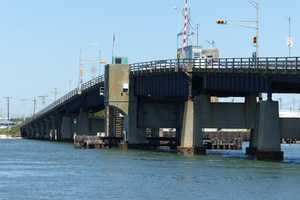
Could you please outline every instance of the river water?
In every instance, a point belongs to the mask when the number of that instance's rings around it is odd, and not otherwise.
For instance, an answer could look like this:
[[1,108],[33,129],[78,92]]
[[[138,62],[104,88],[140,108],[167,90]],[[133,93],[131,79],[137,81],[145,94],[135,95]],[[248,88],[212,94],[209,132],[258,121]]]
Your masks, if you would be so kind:
[[242,151],[210,152],[208,156],[185,157],[169,153],[134,151],[123,152],[116,150],[77,150],[70,144],[44,142],[25,140],[0,140],[0,200],[86,200],[127,199],[134,200],[153,199],[162,200],[166,199],[179,200],[197,199],[210,200],[277,200],[300,199],[300,145],[287,145],[283,146],[285,153],[285,161],[281,163],[262,162],[245,159]]

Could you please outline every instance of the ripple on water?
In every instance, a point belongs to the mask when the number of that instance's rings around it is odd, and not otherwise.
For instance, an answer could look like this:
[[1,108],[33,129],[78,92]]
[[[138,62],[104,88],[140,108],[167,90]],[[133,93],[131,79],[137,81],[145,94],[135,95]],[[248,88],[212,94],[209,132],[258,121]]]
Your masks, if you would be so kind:
[[0,200],[5,199],[55,200],[110,199],[130,199],[134,200],[147,199],[170,199],[174,200],[189,199],[226,199],[237,200],[270,199],[274,200],[285,199],[295,199],[298,189],[300,177],[300,150],[299,146],[282,145],[286,156],[284,163],[261,162],[247,159],[242,151],[210,152],[208,156],[183,157],[176,154],[155,152],[137,151],[122,152],[117,150],[77,150],[68,144],[61,144],[33,141],[20,140],[16,141],[0,141],[1,148],[0,155]]

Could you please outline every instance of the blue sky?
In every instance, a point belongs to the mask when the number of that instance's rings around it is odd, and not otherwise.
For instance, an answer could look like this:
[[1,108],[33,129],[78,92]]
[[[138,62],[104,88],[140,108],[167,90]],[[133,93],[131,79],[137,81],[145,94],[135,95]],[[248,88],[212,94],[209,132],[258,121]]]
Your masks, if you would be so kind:
[[[146,60],[172,58],[176,56],[176,34],[181,30],[182,24],[181,14],[172,8],[183,6],[183,0],[130,0],[126,1],[116,0],[50,0],[46,1],[34,0],[0,0],[0,113],[5,113],[5,101],[2,96],[12,96],[12,113],[20,115],[31,112],[33,102],[21,103],[20,99],[24,98],[31,99],[35,96],[48,95],[48,103],[53,99],[53,88],[58,88],[59,94],[63,95],[68,89],[70,84],[75,87],[78,81],[79,49],[84,47],[88,53],[95,53],[97,49],[86,48],[91,44],[97,44],[101,49],[103,59],[111,61],[112,37],[114,32],[117,38],[116,49],[116,55],[128,56],[131,63]],[[212,0],[208,1],[192,0],[192,22],[200,24],[200,42],[202,46],[208,47],[206,40],[216,40],[216,46],[220,49],[222,57],[249,57],[254,49],[251,43],[251,37],[255,34],[253,30],[241,28],[234,26],[218,26],[215,22],[218,18],[237,19],[255,19],[255,11],[249,4],[247,0]],[[298,55],[299,50],[300,28],[296,26],[300,21],[300,15],[298,11],[300,7],[300,1],[294,0],[277,1],[271,0],[261,0],[261,56],[285,56],[289,53],[286,44],[288,32],[288,16],[292,16],[293,33],[295,44],[292,55]],[[89,73],[90,69],[86,69],[86,80],[90,77]],[[290,102],[291,98],[287,98],[286,102]]]

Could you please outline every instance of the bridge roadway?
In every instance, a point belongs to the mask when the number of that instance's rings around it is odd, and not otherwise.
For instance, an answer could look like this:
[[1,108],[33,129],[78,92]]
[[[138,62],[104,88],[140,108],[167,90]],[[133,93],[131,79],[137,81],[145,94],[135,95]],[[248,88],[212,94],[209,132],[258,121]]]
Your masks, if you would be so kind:
[[[99,131],[104,130],[104,119],[92,115],[88,115],[88,113],[95,113],[104,109],[104,96],[100,94],[101,90],[104,86],[104,79],[102,75],[82,84],[79,88],[77,88],[71,91],[62,97],[58,99],[37,113],[32,117],[25,121],[22,130],[22,136],[28,138],[36,139],[57,140],[65,141],[73,139],[73,133],[90,135],[94,135]],[[73,127],[69,125],[73,123]],[[72,117],[72,123],[70,122]],[[26,130],[23,128],[26,127]]]
[[[283,160],[283,154],[280,147],[281,138],[300,139],[300,119],[279,118],[278,103],[272,100],[272,93],[300,93],[300,58],[296,57],[290,58],[268,58],[186,59],[162,60],[126,65],[106,65],[104,79],[100,77],[86,84],[80,92],[76,89],[38,113],[31,119],[25,122],[21,129],[22,135],[29,138],[41,138],[58,140],[67,139],[72,139],[74,134],[94,134],[105,131],[106,137],[114,137],[118,133],[124,136],[124,143],[131,147],[146,147],[149,143],[146,132],[150,130],[153,137],[159,137],[159,128],[175,128],[178,148],[178,152],[192,154],[204,154],[203,141],[203,128],[229,128],[236,129],[245,128],[251,130],[251,142],[247,153],[263,160]],[[245,98],[245,103],[225,103],[212,101],[211,96],[222,97],[232,96]],[[95,118],[95,113],[105,109],[105,119]],[[259,93],[268,93],[267,101],[258,100]],[[103,95],[99,94],[101,89],[105,89]]]

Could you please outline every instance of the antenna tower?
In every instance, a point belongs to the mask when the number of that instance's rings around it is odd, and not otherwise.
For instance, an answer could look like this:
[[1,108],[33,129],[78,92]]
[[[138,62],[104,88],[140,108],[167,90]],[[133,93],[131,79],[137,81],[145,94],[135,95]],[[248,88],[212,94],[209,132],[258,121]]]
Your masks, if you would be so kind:
[[188,45],[189,38],[190,26],[190,7],[189,0],[184,0],[184,26],[183,30],[182,45],[182,49],[185,49]]

